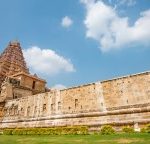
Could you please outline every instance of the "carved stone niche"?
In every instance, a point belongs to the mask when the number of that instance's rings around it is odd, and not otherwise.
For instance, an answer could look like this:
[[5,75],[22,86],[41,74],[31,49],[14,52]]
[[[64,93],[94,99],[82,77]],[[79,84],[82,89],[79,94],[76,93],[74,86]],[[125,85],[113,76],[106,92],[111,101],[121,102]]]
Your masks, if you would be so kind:
[[19,116],[23,116],[24,114],[24,109],[22,107],[19,111]]
[[13,103],[9,110],[9,114],[10,116],[14,116],[15,114],[15,107]]
[[18,108],[17,104],[14,108],[14,115],[17,116],[18,114]]
[[30,115],[30,109],[31,109],[29,105],[27,108],[27,117],[31,116]]

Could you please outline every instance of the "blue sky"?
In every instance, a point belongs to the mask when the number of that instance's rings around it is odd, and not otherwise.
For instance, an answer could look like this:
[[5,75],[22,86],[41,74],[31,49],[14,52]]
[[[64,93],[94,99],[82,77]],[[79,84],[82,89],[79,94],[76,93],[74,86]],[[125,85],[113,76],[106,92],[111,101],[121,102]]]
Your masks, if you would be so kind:
[[125,75],[146,71],[150,70],[150,0],[68,0],[12,0],[14,1],[6,0],[0,0],[0,51],[2,52],[10,40],[19,40],[22,46],[27,63],[32,73],[36,73],[43,78],[47,80],[48,86],[63,85],[68,87],[103,80]]

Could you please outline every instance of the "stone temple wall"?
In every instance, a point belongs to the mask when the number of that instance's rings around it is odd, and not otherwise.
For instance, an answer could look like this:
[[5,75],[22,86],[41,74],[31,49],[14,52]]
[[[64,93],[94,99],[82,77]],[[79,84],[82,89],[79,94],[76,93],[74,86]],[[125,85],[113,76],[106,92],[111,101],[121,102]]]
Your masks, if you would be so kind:
[[0,128],[9,127],[46,127],[58,126],[75,125],[83,125],[96,126],[106,124],[120,125],[131,124],[142,124],[150,122],[150,72],[143,73],[117,78],[110,80],[103,81],[66,89],[62,90],[54,90],[50,92],[34,95],[12,100],[8,100],[5,104],[1,117],[0,124]]

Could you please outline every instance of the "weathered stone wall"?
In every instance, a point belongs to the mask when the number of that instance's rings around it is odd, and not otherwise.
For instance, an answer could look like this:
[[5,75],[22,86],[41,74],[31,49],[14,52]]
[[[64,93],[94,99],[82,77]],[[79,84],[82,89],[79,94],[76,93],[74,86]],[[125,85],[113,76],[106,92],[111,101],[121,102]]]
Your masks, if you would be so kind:
[[62,107],[62,112],[65,114],[79,113],[88,112],[92,112],[103,111],[105,109],[103,105],[102,107],[100,104],[102,100],[103,101],[102,97],[103,97],[101,86],[101,84],[99,81],[98,83],[88,84],[90,85],[85,85],[73,88],[67,89],[60,91]]
[[5,81],[2,83],[0,95],[0,102],[2,102],[6,100],[7,99],[12,99],[12,95],[13,91],[12,84],[9,83]]
[[138,104],[142,104],[150,102],[150,73],[146,72],[148,73],[136,74],[138,75],[132,75],[111,80],[105,81],[102,82],[103,91],[103,95],[105,100],[105,104],[108,110],[112,108],[120,108],[118,107],[133,105]]
[[25,74],[23,73],[24,74],[19,74],[14,76],[14,77],[19,79],[20,81],[20,85],[27,88],[40,92],[45,92],[45,86],[46,82],[45,81],[40,79],[37,77],[30,75]]
[[[6,78],[8,79],[4,79],[6,80],[2,83],[0,95],[0,102],[3,102],[7,100],[11,100],[16,98],[20,98],[24,96],[28,96],[32,95],[32,89],[27,88],[23,87],[20,86],[20,81],[10,78]],[[14,83],[10,82],[10,80],[13,80]]]
[[26,96],[32,96],[32,90],[24,88],[16,87],[14,88],[13,89],[13,97],[16,98],[20,98]]
[[35,95],[7,101],[3,110],[2,122],[0,123],[0,127],[45,127],[49,126],[82,125],[95,125],[112,124],[119,125],[139,123],[146,123],[150,122],[150,72],[118,78],[111,80],[103,81],[71,88],[65,89],[60,91],[58,90],[54,90],[50,92]]

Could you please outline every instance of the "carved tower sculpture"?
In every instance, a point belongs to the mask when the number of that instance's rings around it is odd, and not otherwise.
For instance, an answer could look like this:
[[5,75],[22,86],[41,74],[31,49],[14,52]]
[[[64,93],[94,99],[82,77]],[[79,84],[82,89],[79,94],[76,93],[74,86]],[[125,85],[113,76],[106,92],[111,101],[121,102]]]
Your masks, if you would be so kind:
[[0,56],[0,87],[6,76],[10,76],[15,74],[19,72],[22,72],[29,73],[29,71],[26,65],[23,55],[20,44],[19,42],[13,41],[15,42],[10,42],[7,47],[4,51]]

